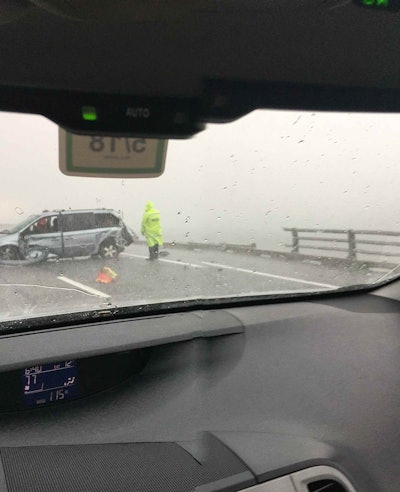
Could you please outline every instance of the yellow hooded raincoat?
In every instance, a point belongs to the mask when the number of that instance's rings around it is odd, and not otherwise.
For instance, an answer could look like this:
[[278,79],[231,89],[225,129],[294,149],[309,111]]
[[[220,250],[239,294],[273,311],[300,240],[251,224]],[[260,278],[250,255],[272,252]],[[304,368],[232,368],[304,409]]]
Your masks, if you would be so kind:
[[145,212],[143,216],[141,228],[141,232],[146,238],[148,247],[152,247],[156,245],[163,245],[162,231],[160,219],[160,215],[159,211],[155,209],[152,201],[149,201],[146,205]]

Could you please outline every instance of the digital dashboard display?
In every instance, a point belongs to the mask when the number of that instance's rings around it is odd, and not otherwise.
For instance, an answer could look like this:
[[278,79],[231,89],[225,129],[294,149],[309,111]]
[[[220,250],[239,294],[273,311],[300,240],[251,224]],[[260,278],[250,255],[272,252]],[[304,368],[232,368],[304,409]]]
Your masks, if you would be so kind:
[[25,407],[31,407],[49,404],[78,397],[78,382],[77,365],[75,360],[70,360],[57,363],[45,364],[25,368],[22,375],[23,379],[23,403]]

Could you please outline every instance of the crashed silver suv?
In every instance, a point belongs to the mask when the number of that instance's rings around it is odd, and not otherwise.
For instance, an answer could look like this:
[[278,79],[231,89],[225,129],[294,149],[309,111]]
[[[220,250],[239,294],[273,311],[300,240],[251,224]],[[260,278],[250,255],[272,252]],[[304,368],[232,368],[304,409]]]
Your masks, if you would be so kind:
[[74,257],[96,255],[109,259],[117,257],[120,252],[137,238],[136,234],[126,226],[117,212],[109,209],[95,209],[91,210],[69,210],[45,211],[41,214],[28,216],[24,221],[9,229],[0,232],[0,261],[7,261],[23,260],[32,261],[49,256],[61,257]]

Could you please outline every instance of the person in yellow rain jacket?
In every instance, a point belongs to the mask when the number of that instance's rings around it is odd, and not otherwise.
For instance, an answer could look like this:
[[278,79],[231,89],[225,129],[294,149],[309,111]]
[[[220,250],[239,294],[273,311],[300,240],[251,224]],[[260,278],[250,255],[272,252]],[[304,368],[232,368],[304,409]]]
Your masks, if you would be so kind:
[[141,234],[145,236],[149,250],[149,260],[154,260],[158,259],[159,255],[159,246],[163,245],[162,231],[160,219],[160,215],[159,211],[155,209],[152,201],[149,201],[146,205],[145,211],[143,216],[141,228]]

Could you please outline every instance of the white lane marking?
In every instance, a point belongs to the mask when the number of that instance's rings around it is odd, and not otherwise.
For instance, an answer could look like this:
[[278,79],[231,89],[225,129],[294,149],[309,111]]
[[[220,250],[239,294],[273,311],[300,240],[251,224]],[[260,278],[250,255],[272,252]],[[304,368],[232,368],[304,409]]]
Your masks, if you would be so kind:
[[169,263],[181,265],[194,267],[197,268],[205,268],[201,265],[190,263],[184,262],[172,260],[160,259],[160,261],[167,262]]
[[234,267],[222,264],[207,262],[203,261],[202,263],[210,266],[220,268],[233,270],[246,273],[273,278],[299,283],[313,285],[321,287],[332,288],[338,288],[338,286],[334,285],[316,282],[299,279],[290,277],[277,275],[246,269]]
[[125,253],[121,253],[120,256],[125,256],[135,258],[147,259],[148,257],[144,255],[140,255],[127,253],[123,252]]
[[[169,260],[161,258],[160,257],[158,261],[181,265],[186,266],[191,266],[197,268],[205,268],[201,265],[173,260]],[[146,256],[133,254],[125,253],[121,253],[121,256],[126,256],[136,258],[147,259],[148,257]]]
[[112,297],[110,295],[97,290],[83,284],[79,282],[77,282],[64,276],[58,276],[57,278],[60,280],[76,287],[81,291],[88,293],[95,296],[104,298],[108,298]]
[[66,262],[74,262],[74,263],[78,261],[86,261],[92,257],[90,256],[86,256],[82,257],[64,258],[52,257],[48,258],[48,260],[47,261],[52,263],[57,262],[55,263]]
[[84,294],[93,297],[97,297],[98,295],[88,293],[78,289],[72,288],[59,287],[51,286],[47,286],[35,284],[25,284],[14,283],[10,284],[0,284],[0,287],[26,287],[33,288],[31,287],[38,288],[54,290],[70,291],[77,292],[81,294]]

